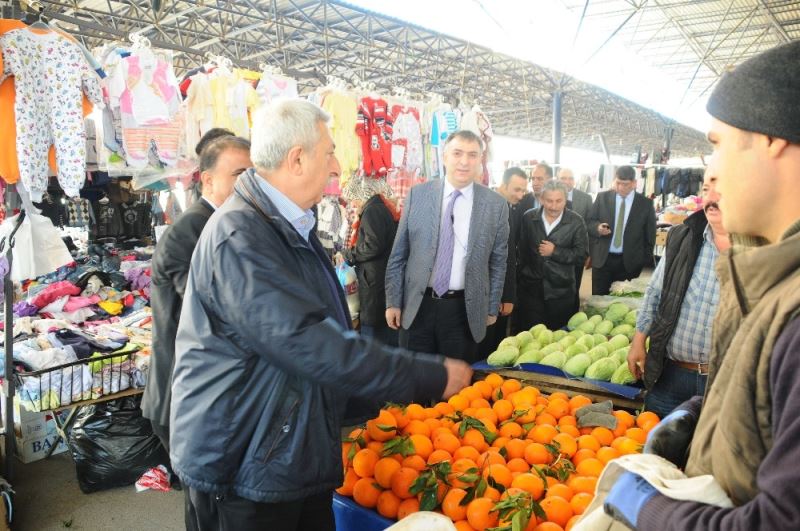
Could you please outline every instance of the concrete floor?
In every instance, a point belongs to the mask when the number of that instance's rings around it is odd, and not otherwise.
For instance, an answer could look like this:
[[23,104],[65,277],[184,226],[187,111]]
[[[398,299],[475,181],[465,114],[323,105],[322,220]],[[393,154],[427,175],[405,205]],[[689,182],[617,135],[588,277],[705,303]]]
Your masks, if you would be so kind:
[[176,491],[164,492],[148,491],[137,493],[133,485],[89,494],[82,493],[79,488],[71,455],[67,452],[28,465],[15,461],[14,479],[11,483],[15,491],[13,531],[53,531],[66,529],[100,531],[132,531],[136,530],[183,531],[183,493]]

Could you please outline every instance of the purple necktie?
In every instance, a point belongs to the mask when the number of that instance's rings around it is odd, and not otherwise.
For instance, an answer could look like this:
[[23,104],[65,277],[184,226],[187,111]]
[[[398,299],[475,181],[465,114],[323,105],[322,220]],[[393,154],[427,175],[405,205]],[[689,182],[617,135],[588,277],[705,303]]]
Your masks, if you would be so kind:
[[434,269],[433,283],[432,287],[437,296],[441,297],[449,290],[455,237],[454,232],[454,219],[453,212],[456,199],[461,195],[461,191],[455,190],[452,194],[443,219],[441,223],[439,239]]

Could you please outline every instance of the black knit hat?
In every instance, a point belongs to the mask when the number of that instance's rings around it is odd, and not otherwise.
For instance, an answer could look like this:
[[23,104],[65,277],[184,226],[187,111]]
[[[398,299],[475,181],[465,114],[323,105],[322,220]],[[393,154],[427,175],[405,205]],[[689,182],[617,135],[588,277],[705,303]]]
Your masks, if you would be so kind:
[[724,73],[707,102],[707,111],[717,119],[742,130],[760,133],[800,144],[800,41],[796,41],[769,50],[747,60],[730,72]]

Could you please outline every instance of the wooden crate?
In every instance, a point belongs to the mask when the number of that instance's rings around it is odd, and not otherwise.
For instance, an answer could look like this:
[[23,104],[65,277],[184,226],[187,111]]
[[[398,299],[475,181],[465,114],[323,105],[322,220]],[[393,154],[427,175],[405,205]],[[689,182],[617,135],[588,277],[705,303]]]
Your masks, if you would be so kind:
[[544,392],[550,393],[560,391],[570,396],[581,394],[590,398],[596,402],[610,400],[615,407],[633,411],[643,409],[643,394],[632,400],[609,391],[603,388],[581,380],[574,380],[562,377],[512,369],[499,368],[494,370],[475,369],[475,379],[483,379],[488,373],[494,372],[506,378],[516,378],[525,385],[533,386]]

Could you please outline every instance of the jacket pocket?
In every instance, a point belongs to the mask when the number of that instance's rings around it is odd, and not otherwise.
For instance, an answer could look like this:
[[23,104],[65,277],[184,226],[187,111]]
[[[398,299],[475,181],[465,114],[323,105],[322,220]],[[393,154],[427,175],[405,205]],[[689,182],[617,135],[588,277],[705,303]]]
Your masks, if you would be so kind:
[[265,464],[285,440],[289,438],[291,433],[296,427],[300,406],[302,401],[299,395],[293,391],[289,391],[284,401],[275,411],[273,418],[262,442],[255,453],[253,458]]

